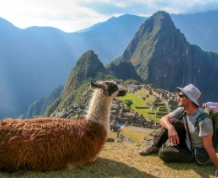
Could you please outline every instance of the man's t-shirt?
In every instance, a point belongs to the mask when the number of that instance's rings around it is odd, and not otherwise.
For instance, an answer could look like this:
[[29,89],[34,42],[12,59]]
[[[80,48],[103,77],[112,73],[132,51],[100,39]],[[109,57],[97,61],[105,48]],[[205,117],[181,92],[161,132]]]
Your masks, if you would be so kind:
[[[199,114],[200,114],[203,112],[204,112],[202,108],[199,107],[197,111],[197,112],[192,115],[187,115],[187,121],[189,128],[192,144],[193,147],[200,148],[204,147],[202,137],[204,136],[213,134],[213,127],[212,122],[210,118],[205,118],[203,121],[199,122],[199,130],[197,130],[197,127],[194,127],[194,124]],[[190,150],[191,150],[191,146],[188,134],[185,118],[183,118],[183,123],[186,130],[186,144],[189,149]],[[184,110],[184,108],[182,107],[180,107],[178,108],[172,112],[170,113],[177,118],[181,115]]]

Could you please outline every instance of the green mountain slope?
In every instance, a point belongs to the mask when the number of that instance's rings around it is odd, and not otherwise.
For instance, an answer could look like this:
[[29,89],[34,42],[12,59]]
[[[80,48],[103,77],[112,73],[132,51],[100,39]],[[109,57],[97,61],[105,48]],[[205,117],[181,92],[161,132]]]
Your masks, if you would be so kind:
[[76,64],[73,68],[69,76],[59,100],[59,104],[58,104],[57,108],[60,108],[67,107],[78,101],[82,95],[89,87],[91,81],[104,80],[111,80],[116,78],[108,74],[105,68],[100,60],[99,60],[97,55],[91,50],[89,50],[81,56],[78,60]]
[[108,72],[120,79],[126,80],[131,79],[139,81],[142,81],[141,77],[138,75],[136,71],[131,62],[127,61],[121,60],[121,58],[117,58],[108,65],[107,64],[107,68]]

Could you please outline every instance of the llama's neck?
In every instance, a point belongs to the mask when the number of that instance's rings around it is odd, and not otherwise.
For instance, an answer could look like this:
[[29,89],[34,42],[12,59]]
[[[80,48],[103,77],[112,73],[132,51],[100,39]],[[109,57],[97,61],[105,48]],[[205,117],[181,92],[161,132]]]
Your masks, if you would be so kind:
[[96,90],[92,98],[89,106],[89,110],[88,110],[86,118],[91,121],[96,122],[102,125],[103,125],[107,132],[108,130],[109,132],[109,121],[110,111],[112,100],[112,98],[104,95],[102,91],[100,90]]

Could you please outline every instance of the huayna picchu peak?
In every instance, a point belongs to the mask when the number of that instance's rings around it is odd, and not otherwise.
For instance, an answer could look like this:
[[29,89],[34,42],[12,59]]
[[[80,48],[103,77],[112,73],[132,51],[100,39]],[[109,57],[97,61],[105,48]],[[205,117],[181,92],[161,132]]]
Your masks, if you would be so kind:
[[[218,54],[210,52],[205,52],[201,50],[201,48],[195,45],[191,45],[186,39],[184,35],[180,30],[176,28],[169,14],[163,11],[159,11],[153,15],[143,23],[135,35],[122,55],[111,63],[118,63],[122,61],[130,61],[135,68],[138,75],[142,78],[144,82],[154,84],[156,87],[165,89],[171,91],[176,91],[176,86],[184,86],[190,83],[192,83],[200,88],[202,92],[201,100],[207,99],[208,100],[212,99],[218,100],[218,96],[213,97],[217,90],[218,84],[210,81],[215,81],[218,76]],[[125,79],[125,72],[123,76],[119,75],[119,78]]]

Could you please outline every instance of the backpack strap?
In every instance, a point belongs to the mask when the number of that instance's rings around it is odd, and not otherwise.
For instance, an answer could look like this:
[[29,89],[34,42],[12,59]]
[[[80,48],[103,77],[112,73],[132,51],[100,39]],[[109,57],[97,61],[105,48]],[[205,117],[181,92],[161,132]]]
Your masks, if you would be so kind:
[[195,128],[196,126],[198,131],[199,129],[199,123],[205,119],[205,118],[209,118],[209,115],[206,113],[204,112],[200,114],[199,115],[196,120],[194,124]]
[[189,129],[189,126],[187,122],[187,116],[185,111],[184,118],[186,123],[187,131],[190,143],[192,153],[194,153],[194,149],[192,145],[192,142]]
[[182,119],[186,116],[186,112],[185,109],[184,109],[181,114],[182,115],[178,116],[179,121],[180,120],[184,120]]

